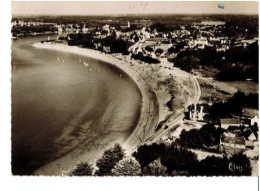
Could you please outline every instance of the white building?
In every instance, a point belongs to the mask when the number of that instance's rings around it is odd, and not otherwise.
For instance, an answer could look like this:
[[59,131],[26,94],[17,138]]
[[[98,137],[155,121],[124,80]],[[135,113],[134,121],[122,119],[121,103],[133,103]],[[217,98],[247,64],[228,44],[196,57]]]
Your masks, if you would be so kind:
[[257,127],[259,123],[259,119],[257,115],[254,116],[254,117],[250,119],[250,125],[253,126],[255,124],[257,124]]
[[209,43],[208,42],[207,38],[202,37],[197,39],[194,41],[194,46],[198,46],[198,48],[203,49],[204,49],[206,45],[207,47]]
[[236,118],[227,118],[225,119],[220,119],[220,127],[224,129],[228,129],[229,126],[237,127],[241,126],[242,123],[240,119]]
[[194,121],[199,120],[204,120],[204,117],[207,113],[208,115],[209,109],[209,105],[205,104],[193,104],[195,105],[191,105],[189,108],[189,118]]
[[108,32],[109,34],[110,32],[110,28],[108,24],[104,25],[102,28],[103,30]]

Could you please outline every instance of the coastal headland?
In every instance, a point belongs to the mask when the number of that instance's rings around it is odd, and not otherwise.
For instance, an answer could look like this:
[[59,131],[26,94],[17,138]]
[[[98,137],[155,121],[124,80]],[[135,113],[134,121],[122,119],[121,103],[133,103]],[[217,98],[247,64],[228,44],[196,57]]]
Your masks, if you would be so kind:
[[[95,50],[55,43],[37,43],[32,45],[32,47],[67,52],[93,58],[113,65],[122,70],[132,78],[138,87],[142,95],[142,106],[139,120],[136,127],[128,139],[122,140],[124,149],[130,154],[140,145],[145,143],[149,143],[157,141],[170,130],[173,131],[176,126],[182,122],[184,110],[192,103],[197,103],[200,97],[200,87],[195,77],[186,72],[179,69],[168,63],[154,64],[149,64],[134,60],[127,56],[119,54],[106,54]],[[34,173],[36,174],[57,175],[61,175],[63,169],[56,167],[61,163],[68,166],[66,168],[72,168],[70,161],[71,157],[76,157],[67,152],[66,156],[60,158],[44,166]],[[82,157],[78,157],[78,161],[83,160]],[[51,173],[48,169],[52,168]]]

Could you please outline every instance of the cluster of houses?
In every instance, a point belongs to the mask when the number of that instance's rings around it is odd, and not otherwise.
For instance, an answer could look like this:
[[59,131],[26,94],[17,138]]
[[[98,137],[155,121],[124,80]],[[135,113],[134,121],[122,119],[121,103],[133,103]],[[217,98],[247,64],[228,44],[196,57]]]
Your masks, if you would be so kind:
[[[139,40],[131,50],[130,50],[132,54],[136,54],[141,53],[145,56],[149,56],[157,59],[163,62],[168,59],[176,57],[178,53],[187,49],[191,48],[195,50],[202,49],[209,47],[213,47],[219,52],[228,50],[232,47],[247,47],[248,45],[258,41],[258,38],[247,39],[247,40],[241,37],[237,39],[231,39],[228,37],[222,35],[222,31],[225,27],[225,22],[219,21],[202,21],[199,23],[194,23],[190,27],[181,26],[180,29],[177,29],[171,32],[158,32],[156,29],[152,30],[148,27],[144,27],[140,30],[133,31]],[[176,51],[169,51],[168,52],[169,48],[176,49]],[[155,53],[158,52],[163,52],[157,56]],[[164,51],[156,51],[159,49]]]
[[250,119],[250,124],[244,123],[243,124],[242,120],[238,118],[220,119],[220,127],[224,130],[221,137],[220,142],[220,146],[222,150],[223,150],[227,149],[231,147],[231,148],[240,150],[240,149],[253,148],[253,144],[257,139],[256,135],[253,132],[250,127],[251,125],[253,126],[256,122],[258,126],[258,118],[259,117],[255,116]]
[[[248,148],[253,148],[254,143],[258,138],[256,134],[252,131],[252,127],[254,126],[258,126],[259,124],[259,120],[258,115],[254,115],[254,116],[231,118],[227,118],[219,119],[218,124],[217,126],[221,128],[222,130],[222,134],[220,140],[219,146],[221,151],[235,152],[239,152]],[[200,121],[202,122],[206,121],[206,117],[209,113],[210,104],[194,104],[189,107],[189,112],[188,119],[195,122]]]
[[20,26],[33,26],[48,25],[57,25],[54,23],[40,22],[33,21],[35,22],[30,21],[26,22],[27,21],[18,20],[20,21],[15,21],[11,22],[11,27]]
[[[225,51],[229,49],[233,46],[241,47],[245,47],[254,42],[258,41],[258,38],[246,39],[241,38],[234,40],[228,38],[222,35],[222,32],[225,27],[225,22],[219,21],[203,21],[186,26],[182,26],[172,31],[158,32],[156,28],[152,29],[150,27],[152,23],[150,20],[142,20],[137,20],[132,23],[128,22],[123,26],[120,25],[120,29],[105,23],[102,27],[88,27],[84,24],[60,24],[54,23],[32,22],[16,21],[12,22],[12,27],[23,26],[25,25],[30,26],[52,24],[58,34],[67,33],[74,33],[76,34],[81,33],[85,34],[88,33],[92,33],[94,38],[105,38],[113,34],[118,38],[128,41],[133,42],[134,46],[129,49],[131,54],[142,54],[159,60],[163,63],[169,59],[176,57],[179,52],[184,51],[189,48],[195,49],[203,49],[207,47],[214,47],[218,51]],[[132,24],[139,27],[143,25],[141,29],[132,28]],[[109,53],[109,46],[104,49]],[[169,51],[170,48],[176,51]],[[98,45],[94,45],[99,48]]]

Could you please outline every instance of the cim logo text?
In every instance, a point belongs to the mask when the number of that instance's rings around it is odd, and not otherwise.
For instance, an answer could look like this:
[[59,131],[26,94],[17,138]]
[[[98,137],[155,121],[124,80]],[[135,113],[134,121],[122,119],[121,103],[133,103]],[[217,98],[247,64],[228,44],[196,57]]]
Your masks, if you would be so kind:
[[243,167],[239,165],[234,164],[236,163],[230,162],[228,168],[229,166],[229,169],[233,172],[243,172]]

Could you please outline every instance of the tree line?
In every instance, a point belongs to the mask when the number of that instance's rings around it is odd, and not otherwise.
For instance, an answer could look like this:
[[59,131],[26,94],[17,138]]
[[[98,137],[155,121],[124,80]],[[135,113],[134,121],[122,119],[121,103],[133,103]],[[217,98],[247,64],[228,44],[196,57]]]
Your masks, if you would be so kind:
[[[243,81],[247,79],[251,79],[258,82],[258,60],[259,62],[258,53],[258,41],[247,46],[246,48],[242,47],[234,47],[229,49],[224,52],[217,52],[215,47],[207,47],[203,49],[198,50],[188,49],[179,53],[175,58],[169,61],[174,63],[175,66],[189,72],[193,69],[196,69],[210,66],[219,69],[220,72],[216,75],[216,78],[221,81]],[[174,52],[175,50],[171,47],[170,51]]]
[[[102,51],[104,46],[108,46],[110,47],[110,51],[107,53],[119,53],[128,54],[128,48],[133,44],[130,42],[122,40],[124,39],[119,39],[114,36],[116,35],[111,35],[104,38],[95,38],[93,34],[94,33],[82,34],[84,33],[80,33],[76,34],[69,34],[67,37],[68,45],[71,46],[81,46],[85,48],[90,48],[94,49],[95,48],[99,50]],[[95,44],[99,44],[99,46],[97,47],[95,47]]]
[[33,25],[29,26],[25,25],[21,26],[13,26],[11,30],[11,31],[14,37],[15,36],[19,34],[39,33],[52,32],[57,32],[57,29],[53,26],[55,25],[47,24],[45,25]]
[[[104,152],[101,158],[97,160],[96,165],[97,169],[95,171],[92,165],[87,162],[80,162],[67,174],[71,176],[243,176],[250,176],[252,168],[249,160],[244,154],[235,154],[230,157],[224,156],[222,158],[213,156],[209,156],[204,159],[199,161],[196,154],[183,147],[179,144],[175,143],[168,145],[161,143],[154,143],[152,144],[139,146],[132,156],[126,156],[122,147],[118,144]],[[236,169],[230,169],[230,164],[242,167],[238,172]]]
[[214,119],[225,118],[229,118],[235,116],[242,116],[243,114],[242,110],[245,107],[251,108],[258,109],[259,100],[258,97],[260,95],[256,94],[253,94],[245,95],[245,93],[238,91],[230,98],[227,101],[223,102],[219,102],[215,103],[210,107],[209,111],[209,115],[205,117],[208,117]]

